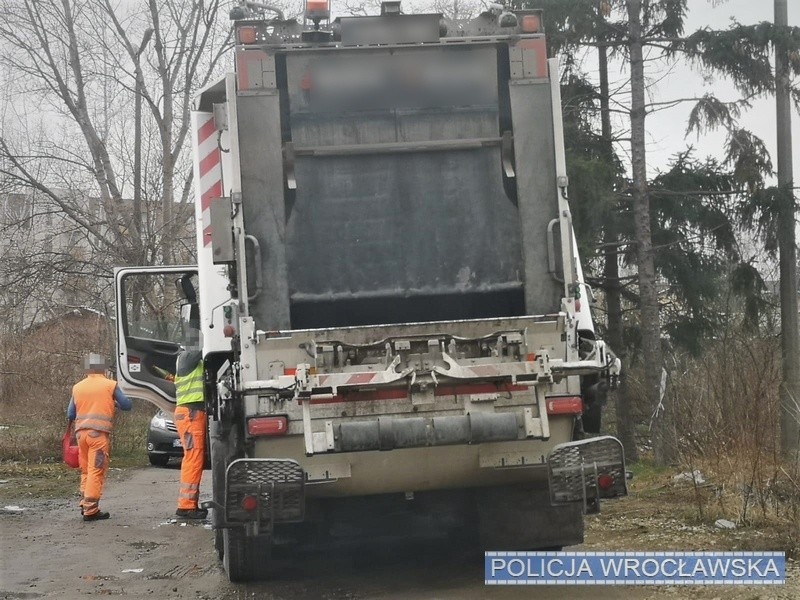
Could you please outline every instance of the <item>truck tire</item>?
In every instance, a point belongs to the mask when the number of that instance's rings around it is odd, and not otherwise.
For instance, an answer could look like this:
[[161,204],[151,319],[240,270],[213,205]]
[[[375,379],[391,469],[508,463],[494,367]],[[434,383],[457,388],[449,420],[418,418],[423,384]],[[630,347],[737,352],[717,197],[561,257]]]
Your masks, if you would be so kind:
[[224,561],[224,538],[223,529],[219,528],[214,530],[214,547],[217,553],[219,561]]
[[269,574],[271,543],[269,536],[247,537],[242,529],[223,529],[223,565],[230,581],[237,583],[264,580],[268,578]]
[[587,433],[591,433],[595,434],[600,433],[601,429],[602,405],[598,402],[593,402],[584,412],[582,416],[583,430]]
[[584,518],[581,506],[576,503],[556,506],[552,506],[546,483],[534,484],[528,486],[520,485],[481,489],[476,492],[478,504],[478,524],[481,543],[485,550],[541,550],[576,545],[583,542],[584,526]]

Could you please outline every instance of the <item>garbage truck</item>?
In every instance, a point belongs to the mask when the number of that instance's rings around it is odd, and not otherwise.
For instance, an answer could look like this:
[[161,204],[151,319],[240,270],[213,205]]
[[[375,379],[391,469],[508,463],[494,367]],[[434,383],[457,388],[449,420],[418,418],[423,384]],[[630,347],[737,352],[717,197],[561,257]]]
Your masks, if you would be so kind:
[[619,361],[595,332],[591,312],[592,290],[585,284],[571,223],[556,59],[548,59],[541,11],[491,7],[472,20],[457,23],[437,14],[404,14],[398,2],[383,2],[379,15],[332,18],[329,0],[307,0],[303,19],[290,19],[268,5],[244,1],[232,9],[234,70],[197,94],[192,119],[197,264],[115,270],[119,386],[129,395],[173,411],[175,388],[169,379],[186,330],[200,328],[211,461],[210,513],[217,551],[231,581],[268,578],[272,553],[280,545],[377,540],[413,535],[470,536],[488,549],[511,550],[561,547],[582,542],[584,515],[597,510],[601,499],[626,495],[624,456],[619,440],[598,434],[604,395],[619,371]]

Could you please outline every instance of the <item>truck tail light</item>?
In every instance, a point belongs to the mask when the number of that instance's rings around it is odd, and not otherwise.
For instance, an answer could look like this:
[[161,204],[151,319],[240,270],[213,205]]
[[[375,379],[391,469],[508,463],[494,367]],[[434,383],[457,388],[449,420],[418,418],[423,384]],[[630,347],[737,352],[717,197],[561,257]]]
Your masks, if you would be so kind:
[[254,436],[270,436],[285,435],[288,430],[288,422],[286,416],[274,416],[270,417],[257,417],[249,419],[247,423],[248,431],[249,435]]
[[251,26],[243,26],[237,28],[237,34],[238,40],[240,44],[252,44],[256,43],[257,39],[257,31],[255,27]]
[[547,414],[551,416],[554,415],[578,415],[583,413],[583,402],[581,397],[575,396],[566,397],[548,398],[546,400]]
[[252,495],[245,495],[241,501],[241,505],[242,509],[246,511],[251,512],[257,509],[258,505],[258,501],[256,497]]
[[305,9],[305,17],[309,19],[327,19],[330,15],[330,7],[329,0],[306,0]]
[[612,488],[614,484],[614,477],[609,474],[600,474],[597,479],[597,485],[601,490],[606,491]]
[[540,30],[540,20],[539,16],[534,14],[535,15],[524,15],[521,21],[522,31],[525,33],[538,33]]

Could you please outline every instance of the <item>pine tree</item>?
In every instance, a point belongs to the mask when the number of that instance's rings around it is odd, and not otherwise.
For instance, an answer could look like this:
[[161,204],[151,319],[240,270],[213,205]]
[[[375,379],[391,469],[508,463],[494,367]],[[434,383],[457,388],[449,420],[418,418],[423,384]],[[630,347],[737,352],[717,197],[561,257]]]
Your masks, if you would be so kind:
[[[707,309],[711,282],[704,291],[698,281],[715,282],[724,274],[732,284],[751,283],[734,287],[748,294],[745,302],[751,313],[759,308],[760,300],[752,298],[763,288],[753,268],[727,244],[722,245],[713,261],[694,245],[666,242],[669,248],[681,248],[685,259],[676,262],[677,253],[662,251],[660,226],[675,223],[664,217],[663,209],[707,203],[718,197],[732,198],[744,188],[750,191],[763,190],[763,180],[769,170],[764,159],[763,144],[750,133],[732,126],[738,111],[747,106],[747,97],[771,92],[775,84],[769,62],[769,46],[777,40],[783,45],[793,74],[800,70],[800,37],[795,29],[777,30],[769,24],[746,26],[736,23],[722,32],[704,29],[687,36],[683,34],[687,7],[685,0],[578,0],[566,3],[555,0],[528,2],[544,9],[552,49],[566,54],[567,71],[576,62],[572,58],[578,49],[597,46],[601,59],[607,50],[627,60],[630,66],[631,181],[629,187],[633,227],[638,275],[641,343],[648,401],[660,418],[655,421],[654,446],[656,461],[663,464],[675,461],[676,449],[670,423],[671,411],[661,404],[662,324],[672,339],[695,349],[714,319]],[[645,129],[648,106],[645,100],[645,48],[667,61],[690,60],[713,72],[732,78],[744,95],[744,100],[726,104],[710,96],[700,100],[693,111],[690,129],[701,129],[722,124],[730,127],[729,150],[723,164],[699,163],[688,154],[677,158],[664,175],[648,183]],[[659,310],[659,294],[661,286],[667,294],[678,295],[689,316],[672,321]],[[739,216],[754,216],[767,221],[777,213],[769,208],[757,208],[753,205],[775,196],[751,194],[739,207]],[[608,225],[594,231],[603,231],[605,247],[614,246],[614,232],[621,235],[625,228],[617,219],[609,219]],[[699,233],[706,227],[729,229],[707,223],[708,212],[689,211],[699,219],[690,226]],[[723,212],[726,220],[734,218],[729,204]],[[683,193],[677,194],[663,185],[680,187]],[[624,210],[613,210],[603,216],[626,214]],[[714,181],[731,187],[714,190]],[[573,182],[572,197],[581,200]],[[800,92],[791,90],[796,102],[800,101]],[[692,181],[701,187],[691,190]],[[701,278],[694,269],[703,269]]]

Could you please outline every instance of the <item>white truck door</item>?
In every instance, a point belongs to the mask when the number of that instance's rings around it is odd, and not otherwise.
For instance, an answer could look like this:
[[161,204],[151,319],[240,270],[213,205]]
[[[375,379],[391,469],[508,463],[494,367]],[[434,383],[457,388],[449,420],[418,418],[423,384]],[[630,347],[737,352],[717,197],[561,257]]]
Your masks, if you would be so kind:
[[171,266],[163,267],[119,268],[115,270],[115,282],[117,341],[117,381],[120,388],[126,395],[148,401],[168,412],[173,412],[175,403],[175,386],[170,377],[175,373],[176,361],[186,329],[191,324],[197,328],[199,321],[199,309],[197,299],[197,266]]

